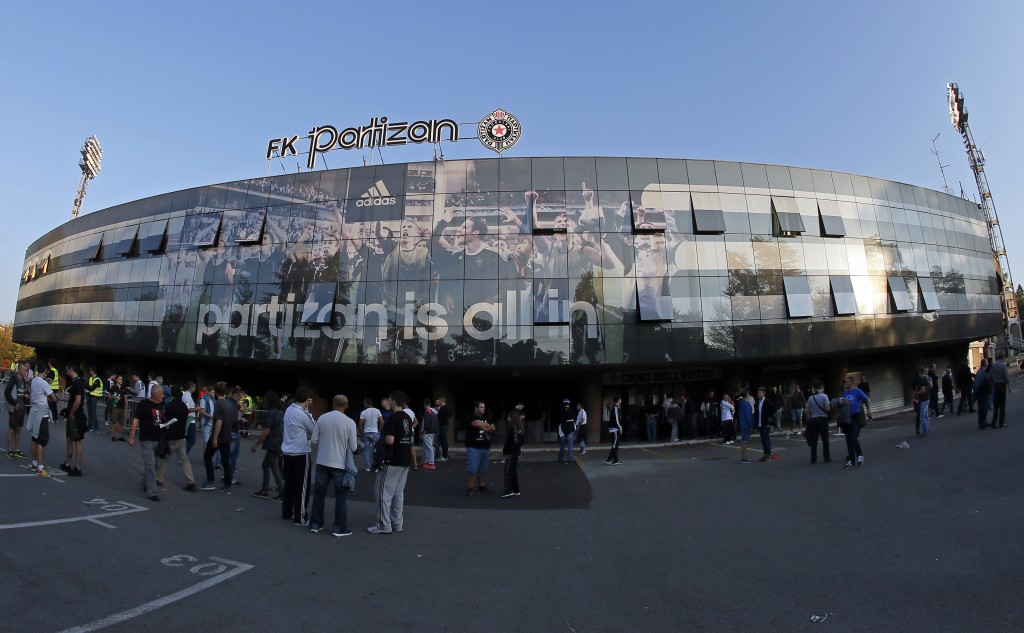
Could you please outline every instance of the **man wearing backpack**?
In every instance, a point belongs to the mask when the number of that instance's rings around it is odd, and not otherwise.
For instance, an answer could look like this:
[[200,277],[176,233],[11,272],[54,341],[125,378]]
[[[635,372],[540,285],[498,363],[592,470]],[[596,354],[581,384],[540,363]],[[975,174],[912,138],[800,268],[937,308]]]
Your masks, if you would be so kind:
[[820,436],[822,444],[822,453],[825,463],[831,462],[828,437],[829,415],[831,405],[827,395],[823,393],[823,385],[816,382],[813,386],[814,393],[805,401],[805,410],[807,421],[807,440],[811,450],[811,458],[810,463],[814,464],[817,460],[817,443]]

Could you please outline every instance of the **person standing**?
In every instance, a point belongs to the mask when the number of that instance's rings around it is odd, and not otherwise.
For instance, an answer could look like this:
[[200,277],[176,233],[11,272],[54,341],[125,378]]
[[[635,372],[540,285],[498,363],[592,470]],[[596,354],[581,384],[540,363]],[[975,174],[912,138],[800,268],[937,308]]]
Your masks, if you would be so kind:
[[823,385],[817,382],[813,387],[813,394],[805,401],[805,410],[807,421],[807,441],[811,449],[811,458],[810,463],[814,464],[817,460],[817,449],[818,439],[820,436],[822,447],[822,455],[825,463],[831,462],[828,437],[829,427],[829,414],[831,407],[828,396],[823,393]]
[[606,463],[610,465],[617,465],[622,463],[618,457],[618,451],[622,434],[623,432],[621,407],[622,403],[622,398],[618,395],[614,401],[610,411],[609,428],[612,443]]
[[571,408],[571,401],[567,398],[563,400],[563,411],[561,420],[558,426],[559,447],[558,462],[568,464],[573,461],[573,450],[575,434],[575,426],[576,414]]
[[421,430],[421,439],[423,446],[423,459],[420,467],[426,469],[435,469],[435,455],[434,442],[438,432],[439,423],[437,410],[432,407],[430,399],[428,398],[423,401],[424,412],[422,417],[423,419]]
[[470,496],[477,492],[482,493],[488,492],[483,476],[488,472],[491,438],[490,433],[495,432],[495,426],[491,423],[483,401],[476,401],[473,405],[473,409],[467,416],[465,428],[465,444],[467,452],[467,463],[468,485],[465,495]]
[[310,532],[317,533],[323,529],[325,499],[328,483],[333,483],[335,495],[335,511],[332,535],[336,537],[350,536],[352,532],[347,527],[347,495],[349,488],[345,486],[348,462],[353,462],[352,454],[358,446],[356,423],[344,413],[348,407],[348,398],[344,395],[336,395],[332,402],[333,410],[324,414],[317,420],[311,439],[312,445],[318,446],[312,508],[309,524]]
[[957,409],[957,415],[961,415],[965,408],[972,413],[974,412],[973,390],[974,376],[966,359],[963,359],[956,373],[956,380],[957,388],[960,392],[960,398]]
[[939,413],[939,417],[942,417],[947,408],[951,412],[953,411],[954,399],[952,372],[951,368],[947,366],[941,378],[941,384],[943,399]]
[[446,399],[442,397],[437,399],[437,410],[439,426],[438,435],[440,450],[440,455],[439,459],[442,461],[449,461],[449,448],[448,437],[450,421],[453,415],[453,411],[447,404]]
[[380,410],[373,406],[373,399],[367,396],[363,401],[364,408],[359,417],[360,419],[364,449],[365,471],[370,472],[373,466],[373,459],[374,447],[379,439],[379,434],[384,422],[382,414]]
[[[204,463],[206,471],[206,483],[202,486],[202,490],[214,490],[214,455],[219,454],[223,472],[223,486],[220,490],[226,494],[231,493],[232,478],[230,454],[232,425],[237,419],[237,404],[228,396],[230,387],[224,382],[218,382],[213,390],[215,399],[213,414],[213,426],[211,430],[210,439],[204,452]],[[162,388],[149,389],[150,393],[160,392]]]
[[993,389],[992,428],[1004,428],[1006,425],[1005,418],[1007,393],[1012,390],[1009,386],[1009,377],[1008,370],[1004,361],[1005,356],[1003,352],[998,352],[996,358],[995,362],[990,369],[990,373]]
[[736,436],[734,423],[735,405],[732,398],[729,394],[723,394],[719,407],[721,417],[722,433],[722,445],[729,445],[734,444]]
[[194,394],[196,390],[196,383],[190,380],[185,383],[181,396],[181,400],[185,405],[188,412],[185,422],[185,453],[188,455],[196,443],[196,430],[198,413],[200,409],[196,404],[194,398]]
[[798,385],[795,387],[790,400],[791,405],[790,414],[790,434],[797,434],[802,431],[806,404],[806,399],[804,394]]
[[987,367],[985,359],[982,359],[974,379],[974,383],[972,387],[972,391],[978,414],[978,426],[979,430],[983,430],[988,427],[987,418],[992,391],[992,379],[989,371]]
[[741,458],[740,463],[745,464],[751,463],[747,454],[747,449],[751,436],[751,432],[754,427],[753,407],[747,397],[747,393],[744,391],[740,393],[736,403],[736,417],[738,430],[740,431],[741,453]]
[[657,438],[657,427],[658,421],[656,405],[652,405],[643,410],[643,412],[645,423],[647,441],[651,443],[655,442]]
[[931,380],[925,367],[920,367],[914,382],[914,394],[917,410],[915,429],[917,437],[921,438],[928,437],[930,429],[929,411],[930,407]]
[[684,433],[683,435],[686,440],[695,440],[698,432],[698,420],[700,408],[696,397],[691,397],[685,392],[680,395],[679,399],[684,418]]
[[771,407],[772,417],[768,425],[770,427],[774,426],[775,431],[781,431],[782,398],[777,385],[773,385],[765,397],[766,403]]
[[124,433],[124,425],[126,416],[129,393],[123,383],[123,377],[118,375],[114,379],[113,385],[109,389],[109,411],[111,435],[111,441],[120,441],[125,442]]
[[[49,359],[47,368],[45,372],[51,391],[56,394],[60,392],[61,388],[60,381],[60,373],[57,367],[57,361],[53,359]],[[49,401],[47,405],[50,410],[50,419],[52,422],[58,420],[57,399]]]
[[163,403],[164,393],[162,389],[153,389],[148,398],[140,401],[136,404],[130,428],[128,442],[130,446],[134,447],[137,433],[139,438],[142,451],[143,465],[143,474],[141,483],[147,497],[153,501],[159,501],[156,480],[156,458],[155,449],[163,433],[161,426],[164,421]]
[[522,413],[514,409],[507,416],[508,428],[502,453],[505,457],[504,464],[504,492],[500,497],[505,498],[520,495],[517,467],[525,437]]
[[209,443],[213,428],[213,417],[215,401],[215,395],[213,386],[208,386],[204,388],[203,393],[200,398],[199,409],[198,413],[199,415],[198,421],[203,440],[204,446]]
[[588,420],[587,415],[582,402],[577,402],[577,413],[575,421],[576,431],[576,438],[580,446],[579,451],[579,455],[583,455],[586,454],[586,435],[587,431],[586,427]]
[[284,490],[282,496],[282,520],[292,520],[295,525],[304,525],[308,523],[307,510],[310,491],[310,439],[316,427],[308,408],[313,399],[313,393],[307,388],[301,385],[296,391],[294,400],[284,413],[282,442]]
[[939,377],[936,372],[936,365],[932,363],[928,369],[928,377],[930,382],[929,397],[928,396],[930,413],[933,413],[936,417],[940,417],[939,406]]
[[189,408],[183,399],[183,391],[179,385],[172,385],[172,399],[164,405],[164,415],[167,422],[174,420],[164,431],[168,442],[168,449],[166,454],[158,460],[156,474],[156,483],[159,488],[164,487],[167,466],[172,456],[176,456],[182,468],[186,480],[185,491],[195,492],[197,488],[194,478],[193,470],[186,451],[186,427],[189,414]]
[[388,534],[394,532],[401,532],[404,528],[404,491],[411,462],[412,420],[404,411],[407,404],[407,395],[400,391],[393,391],[385,401],[389,404],[390,414],[385,422],[381,432],[384,449],[383,462],[377,476],[376,498],[378,506],[378,514],[377,521],[366,529],[370,534]]
[[79,375],[77,367],[69,363],[66,367],[66,376],[69,382],[68,403],[66,423],[66,438],[67,442],[66,459],[60,468],[72,476],[82,476],[81,468],[83,455],[82,441],[89,428],[87,416],[85,411],[86,403],[86,381]]
[[670,427],[670,442],[679,442],[679,430],[683,415],[683,410],[673,400],[670,395],[663,404],[664,416],[666,421]]
[[27,412],[29,408],[29,384],[27,363],[19,362],[12,368],[13,372],[5,387],[4,392],[9,414],[7,438],[7,457],[12,460],[26,458],[20,450],[20,441],[21,431],[24,426]]
[[86,411],[88,424],[88,428],[95,433],[99,433],[98,401],[104,396],[104,381],[98,374],[96,367],[89,367],[89,377],[87,382],[88,392],[86,396]]
[[771,461],[772,456],[772,448],[770,435],[775,418],[775,410],[773,407],[773,400],[766,397],[766,391],[764,387],[759,387],[757,393],[757,401],[753,409],[753,413],[755,426],[759,429],[763,453],[763,457],[758,461],[763,462]]
[[[855,466],[859,467],[863,465],[864,458],[859,439],[859,434],[865,414],[870,417],[871,413],[870,404],[870,397],[854,385],[854,380],[853,376],[848,376],[844,382],[844,392],[842,398],[848,404],[849,414],[849,426],[845,434],[848,452],[848,456],[845,468],[849,468]],[[922,403],[922,409],[927,410],[927,400]]]
[[[265,410],[262,420],[263,432],[250,449],[254,454],[261,446],[265,453],[262,463],[262,487],[253,493],[255,497],[281,500],[281,492],[283,488],[281,469],[281,450],[283,438],[283,416],[285,405],[275,391],[267,391],[263,399],[263,406]],[[269,494],[269,477],[273,475],[277,489],[277,494],[271,498]]]

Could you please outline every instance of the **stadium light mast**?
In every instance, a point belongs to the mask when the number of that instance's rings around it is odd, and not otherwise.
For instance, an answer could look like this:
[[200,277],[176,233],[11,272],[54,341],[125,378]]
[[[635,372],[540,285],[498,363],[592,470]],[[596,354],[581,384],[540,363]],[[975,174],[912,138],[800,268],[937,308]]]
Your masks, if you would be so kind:
[[964,96],[956,83],[947,83],[947,94],[952,125],[962,137],[971,168],[975,176],[988,229],[992,252],[1001,286],[1000,291],[1005,324],[1006,345],[1010,351],[1024,351],[1024,341],[1021,334],[1021,324],[1005,245],[1002,235],[999,221],[985,173],[985,159],[981,150],[977,147],[968,125],[968,113],[964,105]]
[[101,169],[102,148],[97,137],[93,135],[87,138],[81,149],[82,160],[78,163],[82,171],[82,177],[79,185],[71,214],[71,219],[77,218],[79,214],[89,181],[96,178]]

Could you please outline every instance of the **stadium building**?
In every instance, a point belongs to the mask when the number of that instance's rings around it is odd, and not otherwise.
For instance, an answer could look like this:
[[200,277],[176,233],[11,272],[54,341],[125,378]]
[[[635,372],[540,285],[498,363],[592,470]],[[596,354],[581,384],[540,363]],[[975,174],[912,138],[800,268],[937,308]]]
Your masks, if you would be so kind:
[[15,340],[39,348],[40,355],[113,369],[158,370],[171,381],[196,376],[201,384],[223,378],[261,390],[292,391],[301,382],[325,397],[340,391],[360,400],[402,387],[418,405],[423,397],[445,395],[463,412],[478,398],[498,413],[525,399],[532,442],[552,439],[563,397],[585,402],[593,422],[615,395],[624,397],[632,437],[640,437],[641,413],[670,393],[697,396],[755,385],[777,385],[784,393],[820,378],[833,393],[846,374],[869,375],[876,411],[906,405],[913,368],[922,363],[956,366],[974,340],[998,334],[1003,325],[998,280],[982,208],[967,200],[912,185],[843,173],[761,164],[656,158],[556,157],[435,161],[306,172],[199,187],[139,200],[81,216],[41,236],[28,248],[14,327]]

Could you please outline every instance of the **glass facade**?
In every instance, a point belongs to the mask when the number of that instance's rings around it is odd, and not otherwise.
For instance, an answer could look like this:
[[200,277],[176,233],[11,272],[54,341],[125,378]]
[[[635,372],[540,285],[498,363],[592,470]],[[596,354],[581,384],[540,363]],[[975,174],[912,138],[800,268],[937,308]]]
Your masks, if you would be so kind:
[[975,339],[998,332],[1002,322],[996,275],[982,211],[970,201],[907,185],[846,174],[767,165],[674,159],[566,157],[493,159],[400,164],[311,172],[199,187],[124,204],[77,218],[42,237],[30,247],[23,272],[15,323],[15,338],[30,345],[84,345],[113,351],[346,364],[549,366],[556,365],[624,365],[775,357],[888,347],[918,342]]

